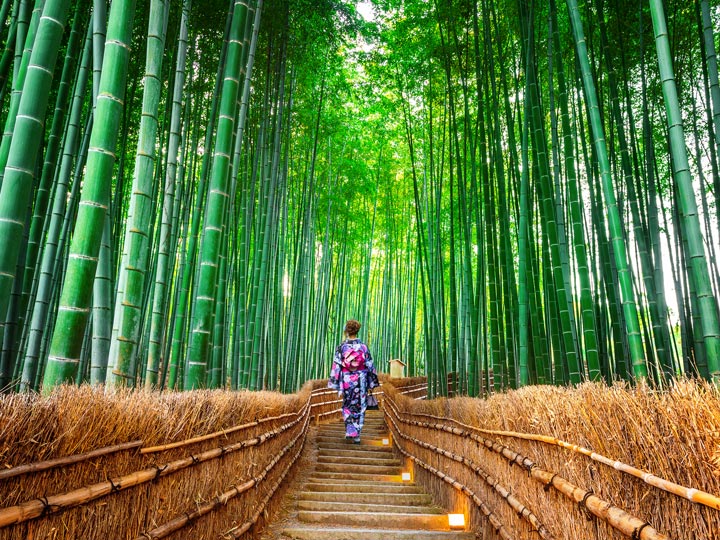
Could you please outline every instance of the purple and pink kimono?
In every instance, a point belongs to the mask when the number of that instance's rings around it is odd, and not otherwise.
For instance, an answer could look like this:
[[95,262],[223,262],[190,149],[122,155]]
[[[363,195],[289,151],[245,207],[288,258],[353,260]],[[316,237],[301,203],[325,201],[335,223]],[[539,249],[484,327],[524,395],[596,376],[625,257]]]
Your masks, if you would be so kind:
[[364,422],[364,417],[367,405],[367,392],[378,385],[376,371],[368,347],[359,339],[345,340],[336,350],[330,375],[328,386],[338,391],[342,390],[343,398],[342,412],[346,428],[346,438],[359,438]]

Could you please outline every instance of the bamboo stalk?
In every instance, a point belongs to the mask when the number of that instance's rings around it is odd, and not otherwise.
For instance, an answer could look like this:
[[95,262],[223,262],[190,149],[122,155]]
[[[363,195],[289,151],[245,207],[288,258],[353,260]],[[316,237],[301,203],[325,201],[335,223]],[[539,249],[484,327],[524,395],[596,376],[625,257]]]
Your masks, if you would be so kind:
[[254,478],[242,484],[234,486],[229,490],[216,497],[210,502],[200,505],[193,512],[187,512],[182,515],[139,537],[139,538],[152,539],[163,538],[176,531],[184,527],[196,519],[203,516],[222,505],[226,504],[229,500],[257,485]]
[[[111,479],[57,495],[30,500],[15,506],[0,509],[0,527],[19,523],[94,500],[115,492],[139,485],[170,474],[191,466],[220,457],[228,453],[234,452],[244,448],[260,445],[299,423],[300,418],[254,438],[246,440],[224,447],[212,449],[195,456],[194,455],[162,465],[134,472],[116,479]],[[306,423],[310,415],[305,414]]]
[[341,409],[335,409],[333,410],[319,414],[318,416],[324,416],[336,413],[341,412]]
[[550,485],[568,497],[575,500],[581,509],[585,509],[594,515],[602,519],[624,534],[634,539],[645,540],[669,540],[668,536],[656,530],[646,522],[634,516],[598,497],[591,492],[581,489],[555,474],[543,470],[535,466],[530,472],[531,477],[545,486]]
[[126,450],[137,448],[143,444],[142,439],[116,445],[106,447],[84,453],[61,457],[18,466],[8,469],[0,471],[0,480],[5,480],[19,475],[39,472],[88,460],[94,458]]
[[325,395],[336,394],[336,391],[333,389],[322,389],[318,390],[313,390],[311,394],[311,399],[317,396],[321,396]]
[[450,418],[442,418],[432,415],[421,413],[412,413],[416,416],[420,416],[442,421],[448,421],[467,429],[490,435],[514,438],[533,441],[557,446],[584,455],[597,462],[602,463],[614,469],[633,476],[647,484],[667,492],[720,511],[720,497],[714,495],[698,489],[685,487],[628,464],[612,459],[581,446],[561,440],[551,436],[506,431],[488,430],[466,424]]
[[339,400],[335,400],[319,403],[312,404],[310,408],[315,407],[330,405],[338,403],[342,403],[343,400],[341,399]]

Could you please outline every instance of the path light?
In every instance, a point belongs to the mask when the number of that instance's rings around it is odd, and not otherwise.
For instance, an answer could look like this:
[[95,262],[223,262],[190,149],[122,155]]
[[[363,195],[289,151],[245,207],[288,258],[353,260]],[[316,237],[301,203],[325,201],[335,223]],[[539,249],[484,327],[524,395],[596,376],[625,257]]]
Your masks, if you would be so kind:
[[448,514],[449,525],[450,529],[458,530],[461,529],[465,529],[465,518],[464,514]]
[[402,481],[410,481],[411,479],[411,473],[409,472],[403,472],[402,475]]

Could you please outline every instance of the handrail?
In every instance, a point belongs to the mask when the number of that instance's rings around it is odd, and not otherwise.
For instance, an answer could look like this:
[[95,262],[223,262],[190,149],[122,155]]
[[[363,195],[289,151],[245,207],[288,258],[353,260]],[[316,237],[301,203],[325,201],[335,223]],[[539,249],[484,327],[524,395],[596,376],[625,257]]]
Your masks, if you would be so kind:
[[[528,458],[495,441],[491,441],[472,432],[463,429],[450,427],[443,424],[433,424],[411,420],[406,420],[401,416],[413,416],[413,413],[399,413],[396,404],[392,402],[393,410],[399,420],[403,423],[445,432],[460,436],[466,437],[481,443],[487,448],[506,457],[511,464],[517,464],[527,470],[530,477],[547,488],[552,487],[567,497],[573,500],[590,513],[600,518],[622,533],[634,539],[647,540],[669,540],[669,537],[658,531],[644,521],[630,514],[595,495],[591,491],[583,490],[554,473],[543,470]],[[386,401],[393,401],[387,397]]]
[[240,485],[235,485],[229,490],[219,495],[209,502],[199,505],[191,512],[186,512],[158,527],[139,536],[137,540],[163,538],[184,527],[194,520],[209,513],[215,509],[225,504],[231,499],[241,494],[258,485],[277,464],[286,453],[295,445],[297,441],[306,431],[309,415],[305,416],[305,424],[302,429],[291,442],[286,445],[282,450],[265,468],[258,476],[254,477]]
[[[393,426],[402,439],[408,440],[417,445],[449,458],[464,465],[483,478],[487,485],[495,491],[513,510],[517,514],[527,521],[544,540],[554,540],[554,536],[531,510],[510,493],[508,489],[503,486],[495,479],[469,458],[461,456],[404,434],[400,430],[392,417],[388,415]],[[394,403],[390,398],[388,410],[399,419],[399,414]],[[460,485],[458,481],[453,481],[453,485]],[[461,491],[465,491],[466,486],[462,485]]]
[[258,508],[250,520],[222,534],[223,537],[239,538],[255,524],[264,511],[270,500],[282,483],[289,471],[300,456],[302,451],[307,433],[307,422],[310,418],[308,415],[306,424],[301,432],[305,437],[302,444],[290,463],[283,473],[273,485],[263,500],[258,506]]
[[0,471],[0,480],[5,480],[19,475],[39,472],[58,467],[74,464],[94,458],[103,456],[122,451],[134,449],[143,445],[142,439],[128,442],[106,447],[83,453],[60,457],[18,466],[8,469]]
[[413,413],[414,415],[443,421],[448,421],[460,427],[481,433],[533,441],[557,446],[580,454],[614,469],[637,478],[647,484],[667,492],[714,509],[720,510],[720,497],[698,489],[686,487],[620,461],[614,460],[584,447],[549,436],[505,431],[489,430],[465,424],[455,419],[439,417],[425,413]]
[[[226,454],[249,447],[259,445],[275,437],[300,422],[303,417],[300,416],[295,420],[259,436],[223,447],[223,446],[181,459],[124,475],[119,478],[108,480],[56,495],[33,499],[13,506],[0,509],[0,527],[20,523],[103,497],[109,494],[142,484],[163,477],[199,463],[218,458]],[[305,409],[306,422],[308,417],[307,413],[309,409],[307,403],[301,410]]]

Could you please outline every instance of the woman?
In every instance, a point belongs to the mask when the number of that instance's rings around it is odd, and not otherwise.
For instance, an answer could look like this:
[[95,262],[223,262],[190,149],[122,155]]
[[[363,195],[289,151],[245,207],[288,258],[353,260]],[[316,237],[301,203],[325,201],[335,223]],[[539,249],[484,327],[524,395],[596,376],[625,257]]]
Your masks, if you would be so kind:
[[343,395],[342,412],[346,427],[346,439],[351,440],[356,444],[360,444],[360,435],[363,425],[367,402],[368,391],[379,385],[371,354],[366,346],[357,336],[361,326],[357,320],[352,319],[347,321],[344,331],[347,339],[336,348],[328,386],[338,391],[338,395]]

